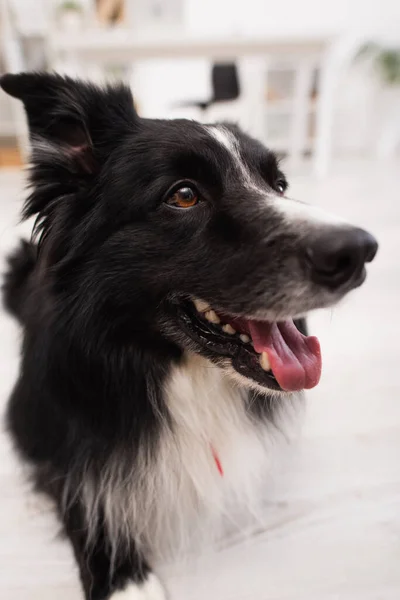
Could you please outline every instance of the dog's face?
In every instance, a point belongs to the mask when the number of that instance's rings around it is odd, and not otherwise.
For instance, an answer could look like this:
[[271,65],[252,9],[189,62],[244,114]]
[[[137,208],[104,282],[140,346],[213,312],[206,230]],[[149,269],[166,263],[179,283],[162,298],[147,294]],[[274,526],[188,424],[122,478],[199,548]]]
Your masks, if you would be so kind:
[[323,212],[287,197],[287,182],[273,153],[238,129],[227,125],[203,125],[185,120],[169,121],[143,120],[134,113],[130,93],[123,88],[101,90],[53,75],[6,76],[1,83],[5,90],[24,101],[30,125],[33,144],[33,194],[27,205],[27,214],[39,213],[43,226],[43,252],[50,266],[61,265],[57,272],[59,287],[64,288],[71,279],[86,305],[87,315],[96,304],[110,320],[114,318],[128,331],[141,330],[161,334],[183,348],[202,354],[245,384],[258,388],[291,391],[315,386],[320,376],[321,361],[318,341],[301,333],[293,321],[313,309],[330,306],[365,280],[365,264],[374,257],[377,247],[373,236],[327,216]]

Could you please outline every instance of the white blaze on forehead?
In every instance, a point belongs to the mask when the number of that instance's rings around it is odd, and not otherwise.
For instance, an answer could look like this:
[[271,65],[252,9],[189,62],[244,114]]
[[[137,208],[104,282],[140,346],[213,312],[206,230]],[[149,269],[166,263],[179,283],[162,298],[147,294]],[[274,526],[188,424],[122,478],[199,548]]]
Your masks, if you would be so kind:
[[227,149],[234,158],[238,159],[240,158],[238,150],[238,142],[236,138],[232,132],[223,126],[215,125],[210,126],[206,126],[207,131],[223,146]]
[[325,211],[321,208],[298,201],[286,198],[277,198],[274,205],[284,217],[287,223],[298,223],[328,225],[346,225],[345,221],[335,215]]
[[213,138],[223,147],[227,150],[244,185],[249,188],[265,194],[265,191],[257,184],[247,166],[241,157],[239,140],[235,136],[227,127],[220,125],[209,125],[205,128]]
[[328,225],[345,225],[346,223],[338,217],[318,207],[294,200],[280,197],[275,193],[268,189],[267,185],[263,188],[254,178],[241,156],[240,147],[240,143],[232,131],[222,125],[209,125],[204,127],[214,139],[223,147],[227,150],[236,168],[236,170],[244,186],[252,190],[257,192],[262,196],[261,200],[264,206],[272,204],[284,217],[287,223],[296,223]]

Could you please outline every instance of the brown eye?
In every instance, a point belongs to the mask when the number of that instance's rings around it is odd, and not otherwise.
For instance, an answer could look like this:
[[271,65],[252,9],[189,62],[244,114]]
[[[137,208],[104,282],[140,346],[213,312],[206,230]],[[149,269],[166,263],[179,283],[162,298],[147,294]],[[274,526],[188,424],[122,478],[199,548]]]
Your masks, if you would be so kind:
[[170,195],[166,201],[168,205],[173,206],[179,208],[191,208],[195,206],[199,201],[199,197],[197,192],[192,188],[188,186],[183,186],[175,191]]

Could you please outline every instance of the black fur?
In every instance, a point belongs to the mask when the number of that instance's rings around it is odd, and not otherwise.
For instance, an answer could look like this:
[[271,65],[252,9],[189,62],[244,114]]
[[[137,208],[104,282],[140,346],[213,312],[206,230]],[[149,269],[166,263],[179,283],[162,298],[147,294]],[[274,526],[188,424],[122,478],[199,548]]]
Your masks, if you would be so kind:
[[22,323],[25,319],[24,315],[25,301],[28,291],[30,276],[35,267],[37,255],[37,248],[35,244],[22,240],[20,245],[8,259],[8,270],[5,276],[3,286],[3,300],[5,309],[8,311]]

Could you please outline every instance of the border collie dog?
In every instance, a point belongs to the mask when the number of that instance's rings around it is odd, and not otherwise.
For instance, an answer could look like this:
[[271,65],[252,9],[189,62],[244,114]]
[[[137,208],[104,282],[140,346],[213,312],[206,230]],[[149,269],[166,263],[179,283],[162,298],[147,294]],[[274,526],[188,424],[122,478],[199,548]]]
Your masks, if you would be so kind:
[[65,533],[73,545],[86,600],[162,600],[165,592],[150,567],[161,556],[191,547],[206,531],[218,531],[222,522],[257,503],[273,436],[302,405],[302,391],[317,385],[322,368],[318,339],[307,335],[304,317],[312,309],[332,306],[365,279],[365,264],[373,259],[378,247],[372,235],[286,196],[287,183],[274,154],[235,126],[224,124],[205,125],[186,120],[148,120],[137,115],[129,88],[119,85],[102,88],[58,75],[34,73],[2,76],[0,84],[4,91],[24,102],[32,144],[30,191],[22,215],[36,218],[32,242],[23,242],[10,258],[3,289],[5,306],[24,327],[21,370],[7,409],[7,424],[19,454],[28,465],[35,487],[53,500]]

